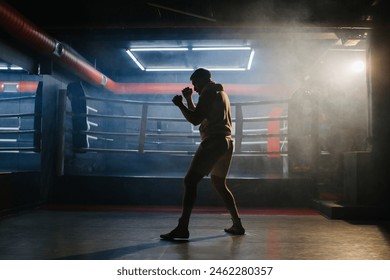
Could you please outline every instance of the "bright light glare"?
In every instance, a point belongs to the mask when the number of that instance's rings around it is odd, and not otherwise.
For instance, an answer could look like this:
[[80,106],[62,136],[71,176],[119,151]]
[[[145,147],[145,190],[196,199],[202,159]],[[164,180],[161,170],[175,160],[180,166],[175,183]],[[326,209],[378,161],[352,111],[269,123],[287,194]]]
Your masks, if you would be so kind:
[[23,68],[15,65],[11,65],[10,68],[10,70],[23,70]]
[[0,63],[0,64],[0,70],[22,70],[24,69],[18,66],[14,65],[7,66],[9,65],[2,63]]
[[239,50],[251,50],[251,48],[249,47],[193,47],[192,50],[195,51],[220,51]]
[[352,63],[351,68],[353,72],[358,73],[363,72],[365,69],[365,63],[362,61],[356,61]]
[[145,71],[150,72],[158,72],[175,71],[179,71],[177,72],[184,71],[194,71],[194,69],[192,68],[146,68]]
[[147,52],[166,51],[188,51],[188,48],[184,47],[161,47],[159,48],[131,48],[130,51],[135,52],[142,52],[140,51]]
[[136,64],[143,72],[145,69],[145,68],[138,60],[130,50],[126,50],[126,52]]
[[250,52],[246,68],[242,67],[204,67],[214,71],[243,71],[250,70],[252,65],[253,59],[255,52],[251,47],[245,46],[234,46],[236,47],[231,46],[229,47],[195,47],[191,48],[183,47],[163,47],[141,48],[139,47],[135,48],[131,48],[126,50],[127,53],[137,66],[143,71],[150,72],[179,71],[192,71],[195,69],[192,67],[175,68],[173,67],[149,67],[148,65],[144,65],[139,61],[134,52],[142,52],[175,51],[236,51],[250,51]]
[[250,70],[251,68],[251,67],[253,60],[255,52],[252,48],[250,56],[248,61],[247,70]]

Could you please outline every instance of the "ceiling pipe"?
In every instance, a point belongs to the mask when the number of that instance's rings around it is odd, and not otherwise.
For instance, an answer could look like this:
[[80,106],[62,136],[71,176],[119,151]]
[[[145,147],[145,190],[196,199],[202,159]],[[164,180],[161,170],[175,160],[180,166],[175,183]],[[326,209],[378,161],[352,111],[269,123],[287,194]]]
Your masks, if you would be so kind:
[[[12,35],[44,55],[49,57],[68,68],[76,75],[83,80],[93,85],[102,87],[109,91],[116,93],[165,93],[170,94],[174,92],[179,92],[184,87],[188,86],[188,84],[150,84],[128,83],[117,83],[97,70],[84,59],[77,54],[73,49],[51,37],[42,30],[27,19],[12,7],[5,2],[0,0],[0,26]],[[259,94],[263,93],[280,94],[285,92],[285,88],[262,85],[225,85],[230,94]]]
[[[131,83],[125,84],[128,91],[122,93],[143,94],[171,94],[190,85],[183,83]],[[283,94],[286,92],[286,88],[282,86],[266,85],[253,85],[233,84],[229,84],[228,87],[229,94],[233,94],[238,95],[242,94],[251,95],[257,94],[264,95],[270,94],[274,95]],[[13,87],[17,92],[30,93],[35,93],[38,86],[38,82],[30,81],[23,81],[1,82],[0,80],[0,92],[5,92],[7,87]]]
[[38,85],[38,82],[33,82],[35,81],[29,82],[30,81],[16,82],[1,82],[0,80],[0,92],[6,92],[7,90],[7,88],[12,88],[15,92],[22,93],[35,93],[37,89]]
[[27,19],[22,16],[19,12],[3,1],[0,1],[0,23],[2,27],[12,35],[23,41],[36,50],[44,55],[48,56],[64,65],[74,71],[76,75],[90,83],[96,85],[101,85],[111,91],[116,91],[121,87],[101,73],[92,66],[81,59],[69,48],[45,33]]

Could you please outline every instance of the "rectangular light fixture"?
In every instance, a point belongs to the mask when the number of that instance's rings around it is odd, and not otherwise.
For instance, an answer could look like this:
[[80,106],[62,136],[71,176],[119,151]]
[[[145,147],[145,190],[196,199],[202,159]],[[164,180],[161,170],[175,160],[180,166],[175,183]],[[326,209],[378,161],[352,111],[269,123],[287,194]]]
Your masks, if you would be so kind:
[[143,72],[145,69],[144,67],[138,60],[130,50],[126,50],[127,53],[130,57]]
[[236,67],[231,67],[217,68],[209,67],[206,66],[202,68],[206,68],[211,71],[243,71],[247,70],[246,68]]
[[253,49],[252,49],[250,54],[247,66],[247,70],[250,70],[252,65],[253,60],[255,52]]
[[[175,71],[179,72],[184,71],[193,71],[196,69],[192,68],[146,68],[145,71],[148,72],[164,72]],[[248,69],[244,68],[238,68],[240,67],[234,68],[235,67],[227,68],[228,67],[222,68],[216,68],[205,66],[201,66],[202,68],[206,68],[211,71],[244,71]]]
[[[151,72],[173,72],[192,71],[196,68],[201,66],[198,65],[203,63],[203,67],[213,71],[243,71],[250,70],[251,68],[255,52],[250,46],[208,46],[206,47],[136,47],[127,49],[126,52],[134,62],[142,71]],[[237,60],[234,64],[234,60],[225,59],[223,51],[234,51],[228,54],[231,55]],[[223,59],[213,65],[212,60],[216,58],[214,51],[218,51],[223,53],[218,53],[217,59]],[[158,57],[159,65],[150,65],[153,64],[147,61],[152,59],[156,62],[156,56]],[[174,54],[169,54],[169,52],[183,52],[183,54],[178,57]],[[149,54],[134,54],[138,52],[151,53]],[[235,51],[245,51],[243,52],[238,52],[236,56]],[[192,53],[194,52],[201,52],[198,54]],[[199,62],[199,55],[202,55]],[[182,59],[183,63],[179,60],[177,58]],[[191,64],[198,66],[191,67]],[[166,52],[166,54],[161,53]],[[185,61],[187,65],[184,64]]]
[[16,65],[12,65],[14,64],[10,65],[5,63],[0,63],[0,70],[7,70],[20,71],[24,69]]
[[226,51],[233,50],[231,51],[240,50],[251,50],[251,48],[249,47],[193,47],[192,50],[195,51]]
[[175,71],[179,72],[184,71],[194,71],[194,69],[192,68],[146,68],[145,71],[150,72],[162,72]]
[[10,68],[10,70],[14,70],[19,71],[23,70],[23,68],[15,65],[11,65]]
[[186,51],[190,50],[186,47],[158,47],[154,48],[130,48],[129,50],[132,52],[143,52],[141,51],[148,52],[152,52],[163,51],[161,52],[168,51]]

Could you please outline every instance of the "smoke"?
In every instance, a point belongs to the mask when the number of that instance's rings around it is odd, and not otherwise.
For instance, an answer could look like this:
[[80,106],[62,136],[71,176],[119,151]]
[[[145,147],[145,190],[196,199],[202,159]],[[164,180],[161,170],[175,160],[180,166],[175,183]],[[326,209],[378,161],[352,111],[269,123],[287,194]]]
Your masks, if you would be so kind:
[[247,24],[250,23],[268,23],[284,21],[291,22],[302,22],[309,19],[311,15],[311,13],[305,1],[246,1],[246,3],[240,6],[238,10],[235,5],[229,7],[229,5],[218,11],[216,11],[216,17],[222,21],[230,21],[233,19],[239,22]]

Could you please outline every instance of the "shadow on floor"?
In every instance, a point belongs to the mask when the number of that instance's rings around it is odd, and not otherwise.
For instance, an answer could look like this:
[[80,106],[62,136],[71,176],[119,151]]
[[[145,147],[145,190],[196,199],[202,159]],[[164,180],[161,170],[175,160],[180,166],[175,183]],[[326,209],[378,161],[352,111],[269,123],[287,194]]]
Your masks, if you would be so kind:
[[165,246],[180,245],[184,245],[189,243],[198,242],[220,238],[226,237],[230,235],[227,234],[220,234],[222,235],[209,236],[196,238],[185,240],[166,240],[160,239],[155,242],[147,243],[143,243],[125,247],[113,249],[90,253],[82,254],[67,256],[59,258],[54,258],[57,260],[102,260],[117,259],[127,255],[136,253],[143,250],[161,247]]

